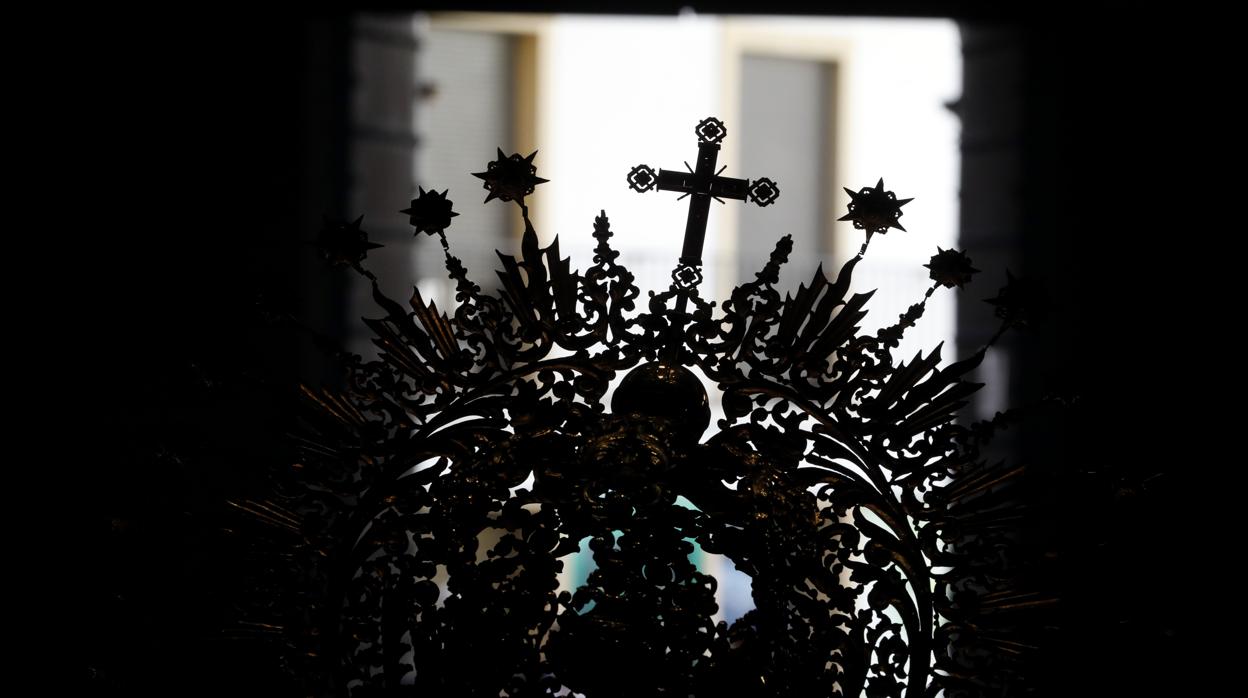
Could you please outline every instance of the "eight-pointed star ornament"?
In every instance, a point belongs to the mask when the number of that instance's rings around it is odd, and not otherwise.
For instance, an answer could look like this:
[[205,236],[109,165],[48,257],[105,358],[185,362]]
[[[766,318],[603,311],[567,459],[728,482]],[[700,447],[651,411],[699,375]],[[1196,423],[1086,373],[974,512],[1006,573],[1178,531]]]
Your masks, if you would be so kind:
[[924,266],[930,270],[929,278],[947,288],[957,287],[961,289],[965,283],[969,283],[974,275],[980,271],[972,266],[972,262],[965,252],[954,249],[945,250],[938,247],[938,253],[932,256],[928,263]]
[[902,214],[900,207],[913,200],[912,198],[898,200],[893,192],[885,190],[883,179],[880,178],[875,188],[865,187],[856,192],[844,187],[851,198],[848,208],[849,213],[837,220],[844,221],[852,221],[855,228],[864,229],[870,234],[879,233],[886,233],[889,228],[905,229],[898,221]]
[[442,233],[451,223],[451,219],[459,214],[453,211],[453,202],[447,199],[448,189],[440,193],[433,189],[426,191],[418,187],[419,196],[412,200],[409,208],[402,210],[401,213],[408,214],[410,223],[414,227],[417,234],[423,232],[431,236]]
[[382,245],[368,242],[367,232],[360,228],[364,216],[360,216],[350,223],[326,218],[315,245],[320,248],[322,255],[332,266],[343,267],[357,265],[364,260],[369,250],[382,247]]
[[472,173],[476,177],[482,179],[484,188],[489,191],[485,203],[495,198],[505,201],[522,201],[524,197],[532,193],[537,185],[549,181],[536,175],[536,167],[533,163],[537,150],[525,157],[516,152],[507,157],[501,149],[497,149],[498,159],[489,163],[485,172]]

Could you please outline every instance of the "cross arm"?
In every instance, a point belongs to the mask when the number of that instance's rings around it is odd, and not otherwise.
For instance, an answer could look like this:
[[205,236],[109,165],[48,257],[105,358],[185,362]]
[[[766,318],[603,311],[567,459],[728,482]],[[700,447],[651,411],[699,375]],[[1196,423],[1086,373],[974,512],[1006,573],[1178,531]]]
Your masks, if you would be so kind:
[[699,193],[722,199],[747,200],[749,188],[749,182],[743,179],[715,176],[708,178],[697,173],[660,169],[657,180],[658,190],[695,194]]

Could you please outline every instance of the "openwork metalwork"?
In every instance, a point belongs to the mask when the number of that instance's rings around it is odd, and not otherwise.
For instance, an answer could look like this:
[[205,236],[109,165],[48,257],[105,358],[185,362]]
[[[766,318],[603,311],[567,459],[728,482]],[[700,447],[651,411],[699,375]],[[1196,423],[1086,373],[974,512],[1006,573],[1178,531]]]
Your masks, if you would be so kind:
[[885,234],[889,228],[906,229],[898,222],[902,214],[900,208],[913,199],[897,200],[895,194],[885,189],[882,177],[875,187],[865,187],[856,192],[847,188],[843,188],[851,198],[848,208],[848,213],[839,220],[852,222],[855,228],[865,230],[870,234]]
[[643,164],[633,167],[627,178],[628,183],[633,190],[639,193],[643,193],[657,187],[658,183],[657,173],[650,166]]
[[727,134],[726,128],[722,121],[714,117],[708,117],[700,122],[695,128],[695,132],[698,136],[701,143],[708,143],[717,144],[723,141]]
[[[1002,583],[991,562],[999,552],[1000,487],[1017,473],[980,462],[979,448],[1003,422],[958,425],[954,415],[978,385],[965,381],[988,347],[943,365],[940,347],[897,363],[891,354],[938,287],[961,287],[976,271],[961,252],[941,251],[931,259],[932,287],[894,324],[872,335],[858,331],[872,292],[854,292],[851,279],[870,241],[831,278],[821,268],[792,294],[775,287],[793,242],[782,236],[760,271],[718,306],[699,295],[701,244],[706,222],[691,210],[716,195],[745,199],[745,182],[712,175],[723,124],[710,118],[698,126],[700,157],[695,173],[659,173],[657,188],[692,193],[689,229],[671,287],[643,298],[617,250],[605,211],[593,221],[593,265],[575,272],[555,241],[541,247],[523,197],[542,181],[529,158],[502,154],[481,176],[492,197],[519,204],[524,230],[518,257],[499,252],[501,291],[485,295],[449,249],[447,196],[424,191],[408,211],[419,231],[440,236],[458,304],[449,314],[415,292],[402,304],[372,287],[381,315],[367,321],[380,355],[374,362],[350,357],[350,386],[344,391],[304,388],[308,426],[298,437],[301,455],[272,501],[238,503],[239,510],[277,530],[274,565],[291,571],[297,603],[255,602],[256,620],[280,629],[292,670],[315,695],[553,696],[569,691],[586,696],[890,696],[961,695],[999,685],[1027,644],[996,619],[1049,601]],[[752,579],[754,609],[731,625],[716,621],[716,581],[689,562],[695,545],[729,559]],[[869,232],[895,224],[903,203],[881,185],[856,197],[849,218]],[[559,572],[584,545],[597,567],[580,588],[560,590]],[[1004,328],[1027,317],[1029,294],[1009,290],[996,297]],[[345,228],[354,246],[335,256],[365,273],[357,225]],[[722,417],[715,424],[703,378],[717,386]]]
[[779,188],[777,184],[769,179],[765,177],[751,182],[748,192],[749,198],[751,202],[763,207],[767,206],[775,202],[779,195]]

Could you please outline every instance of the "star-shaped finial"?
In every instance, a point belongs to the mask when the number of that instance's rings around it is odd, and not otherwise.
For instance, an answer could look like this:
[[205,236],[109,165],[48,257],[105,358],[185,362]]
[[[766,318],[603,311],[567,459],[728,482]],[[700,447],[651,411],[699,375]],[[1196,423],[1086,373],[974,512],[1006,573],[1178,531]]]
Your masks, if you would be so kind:
[[1048,310],[1048,298],[1040,286],[1034,281],[1016,278],[1007,269],[1007,284],[999,290],[996,297],[984,301],[996,307],[996,315],[1008,325],[1022,327],[1043,319]]
[[948,288],[957,287],[961,289],[965,283],[970,282],[974,274],[980,271],[972,266],[971,260],[966,256],[965,252],[953,249],[945,250],[938,247],[938,253],[932,256],[928,264],[923,265],[930,270],[930,279]]
[[869,233],[885,233],[890,227],[906,231],[898,221],[902,214],[900,207],[913,200],[913,198],[898,200],[893,192],[885,190],[882,177],[875,188],[865,187],[857,192],[844,188],[851,198],[848,208],[849,213],[837,220],[844,221],[852,221],[855,228],[864,229]]
[[497,149],[498,158],[489,164],[485,172],[473,173],[474,176],[484,180],[483,187],[489,191],[485,203],[495,198],[505,201],[519,201],[534,191],[536,185],[549,181],[536,176],[536,166],[532,164],[537,151],[524,158],[518,152],[506,157],[501,149]]
[[368,242],[367,232],[360,228],[364,216],[360,216],[351,223],[326,218],[316,243],[325,259],[333,266],[338,267],[357,265],[364,260],[369,250],[382,247],[382,245]]
[[410,224],[415,228],[416,235],[422,232],[431,235],[443,233],[451,223],[451,218],[460,215],[452,210],[453,202],[446,198],[449,189],[439,193],[432,189],[427,192],[418,186],[419,197],[411,201],[410,207],[400,212],[409,215]]

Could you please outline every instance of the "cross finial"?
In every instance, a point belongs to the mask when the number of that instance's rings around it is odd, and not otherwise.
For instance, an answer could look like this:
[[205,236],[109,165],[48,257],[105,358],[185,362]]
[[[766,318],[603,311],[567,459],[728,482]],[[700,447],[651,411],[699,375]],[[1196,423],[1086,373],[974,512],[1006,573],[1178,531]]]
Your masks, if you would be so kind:
[[714,199],[724,204],[724,199],[748,200],[760,206],[766,206],[778,199],[779,187],[766,177],[751,181],[720,176],[721,169],[715,170],[720,144],[727,133],[723,122],[713,117],[707,117],[694,128],[699,140],[697,165],[686,172],[661,169],[656,173],[654,169],[644,164],[633,167],[627,178],[631,188],[640,193],[652,190],[683,192],[682,199],[691,196],[686,228],[680,261],[681,267],[690,271],[688,285],[696,285],[701,276],[698,269],[703,263],[701,259],[710,200]]

